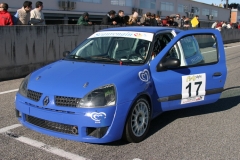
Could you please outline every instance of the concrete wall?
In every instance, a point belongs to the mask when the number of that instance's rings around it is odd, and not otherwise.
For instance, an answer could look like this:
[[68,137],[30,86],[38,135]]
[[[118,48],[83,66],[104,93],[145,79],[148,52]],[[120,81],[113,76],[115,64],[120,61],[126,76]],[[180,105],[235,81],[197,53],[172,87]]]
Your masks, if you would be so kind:
[[[75,48],[78,44],[95,32],[101,29],[107,28],[109,26],[88,26],[90,27],[75,25],[49,25],[45,26],[14,26],[10,27],[6,26],[1,27],[0,32],[1,37],[0,42],[0,80],[20,77],[26,75],[36,69],[44,65],[62,58],[62,53],[65,51],[70,51]],[[223,39],[225,43],[231,42],[240,41],[240,30],[234,29],[226,30],[221,31]]]

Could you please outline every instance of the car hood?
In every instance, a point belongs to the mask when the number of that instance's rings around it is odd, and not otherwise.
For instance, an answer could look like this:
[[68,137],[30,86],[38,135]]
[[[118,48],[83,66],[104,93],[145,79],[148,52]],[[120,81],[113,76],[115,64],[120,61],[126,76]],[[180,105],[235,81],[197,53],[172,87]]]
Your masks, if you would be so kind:
[[[71,96],[76,97],[74,96],[82,97],[87,93],[95,89],[104,85],[111,84],[115,84],[122,82],[120,81],[124,76],[126,81],[128,79],[132,76],[137,77],[137,75],[139,66],[131,66],[112,64],[105,64],[85,62],[77,62],[71,61],[61,60],[46,66],[32,73],[28,85],[29,89],[43,93],[46,93],[54,95],[67,96]],[[136,74],[133,73],[136,72]]]

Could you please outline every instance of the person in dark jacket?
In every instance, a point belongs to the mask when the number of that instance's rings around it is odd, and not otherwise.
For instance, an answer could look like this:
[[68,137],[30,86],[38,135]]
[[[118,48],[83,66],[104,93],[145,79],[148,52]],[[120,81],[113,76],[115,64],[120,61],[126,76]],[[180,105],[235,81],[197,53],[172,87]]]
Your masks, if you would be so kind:
[[92,25],[92,22],[89,22],[89,18],[88,20],[89,15],[88,12],[87,12],[83,13],[83,14],[78,20],[77,25],[83,25],[87,26],[88,25]]
[[124,25],[125,25],[125,21],[124,17],[125,19],[124,11],[123,10],[119,10],[118,13],[118,14],[115,19],[116,19],[117,24],[121,26]]
[[155,14],[151,14],[150,22],[150,26],[157,26],[158,24],[156,19],[156,15]]
[[117,22],[115,16],[116,12],[113,10],[112,10],[108,12],[108,14],[103,17],[101,24],[104,25],[117,25]]

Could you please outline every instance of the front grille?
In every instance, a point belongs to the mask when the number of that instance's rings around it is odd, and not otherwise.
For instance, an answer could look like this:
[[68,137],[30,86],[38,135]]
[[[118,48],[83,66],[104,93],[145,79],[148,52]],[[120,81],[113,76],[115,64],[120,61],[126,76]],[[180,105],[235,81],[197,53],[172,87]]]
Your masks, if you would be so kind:
[[26,121],[30,123],[39,127],[54,131],[55,131],[68,134],[77,135],[78,135],[78,127],[73,125],[64,124],[50,121],[45,120],[38,118],[28,115],[26,115]]
[[58,106],[63,106],[72,107],[76,107],[78,103],[79,103],[81,99],[79,98],[69,97],[59,96],[55,96],[55,104]]
[[61,113],[71,114],[75,114],[75,112],[63,110],[56,109],[43,107],[42,106],[38,106],[27,102],[24,103],[30,106],[34,107],[48,111],[51,111]]
[[28,90],[27,95],[28,98],[35,101],[39,101],[42,95],[42,93],[30,90]]

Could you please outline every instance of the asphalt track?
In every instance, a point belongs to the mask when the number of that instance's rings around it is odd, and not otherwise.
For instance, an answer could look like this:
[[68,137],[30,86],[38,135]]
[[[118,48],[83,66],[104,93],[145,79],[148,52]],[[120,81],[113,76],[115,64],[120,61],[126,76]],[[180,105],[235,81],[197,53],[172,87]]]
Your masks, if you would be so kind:
[[161,115],[152,121],[150,131],[147,138],[142,143],[126,143],[122,141],[118,141],[111,143],[102,145],[77,142],[57,138],[41,134],[21,126],[15,115],[14,98],[17,90],[22,80],[21,78],[7,81],[0,82],[0,159],[30,160],[35,159],[47,160],[76,159],[89,159],[98,160],[102,159],[106,160],[110,159],[143,160],[175,160],[179,159],[190,160],[201,160],[211,159],[215,160],[226,159],[240,159],[240,68],[240,43],[234,43],[230,44],[226,44],[225,47],[227,61],[228,73],[227,81],[225,85],[225,90],[222,94],[221,98],[217,103],[191,108],[166,112]]

